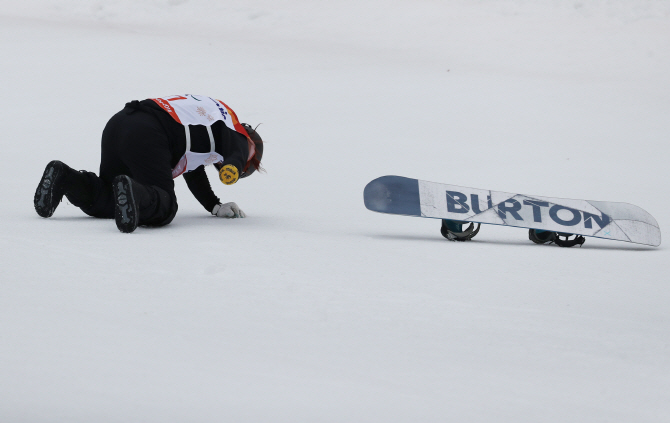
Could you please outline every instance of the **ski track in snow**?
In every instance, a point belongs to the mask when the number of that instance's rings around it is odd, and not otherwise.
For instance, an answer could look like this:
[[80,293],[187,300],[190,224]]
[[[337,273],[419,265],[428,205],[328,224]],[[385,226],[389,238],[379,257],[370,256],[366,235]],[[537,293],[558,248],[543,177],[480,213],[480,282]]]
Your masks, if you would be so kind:
[[[665,1],[373,1],[307,2],[233,1],[0,1],[0,72],[4,94],[0,117],[3,132],[0,327],[0,422],[356,421],[361,422],[431,421],[528,422],[670,421],[670,302],[668,250],[588,238],[583,248],[564,249],[531,244],[523,230],[485,225],[472,243],[451,243],[441,237],[437,220],[382,215],[365,210],[362,195],[365,184],[378,176],[394,174],[451,184],[558,197],[630,202],[655,216],[662,230],[670,225],[667,184],[670,123],[670,8]],[[209,217],[188,191],[182,178],[175,180],[180,212],[169,227],[120,234],[111,220],[90,219],[64,200],[50,220],[37,217],[31,200],[46,163],[57,158],[78,169],[97,171],[100,135],[107,120],[128,101],[186,92],[220,97],[267,139],[264,164],[268,172],[229,187],[218,184],[213,170],[209,177],[221,200],[237,202],[249,218],[229,221]]]

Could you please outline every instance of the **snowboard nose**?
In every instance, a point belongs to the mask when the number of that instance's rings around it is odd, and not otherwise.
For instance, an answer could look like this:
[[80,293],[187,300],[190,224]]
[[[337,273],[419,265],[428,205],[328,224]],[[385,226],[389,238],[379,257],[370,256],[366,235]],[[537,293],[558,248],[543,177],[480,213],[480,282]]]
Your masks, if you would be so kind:
[[414,216],[421,216],[419,185],[418,180],[396,176],[384,176],[374,180],[367,184],[364,190],[364,201],[366,208],[373,211],[385,213]]

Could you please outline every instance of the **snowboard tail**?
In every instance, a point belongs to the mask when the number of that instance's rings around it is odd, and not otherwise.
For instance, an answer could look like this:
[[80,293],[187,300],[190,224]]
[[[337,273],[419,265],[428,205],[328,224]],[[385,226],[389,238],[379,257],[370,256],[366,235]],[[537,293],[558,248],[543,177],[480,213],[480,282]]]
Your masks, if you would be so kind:
[[382,213],[502,225],[574,234],[655,246],[661,244],[661,235],[658,223],[649,213],[637,206],[628,203],[579,200],[527,195],[471,188],[425,181],[397,176],[383,176],[370,182],[364,189],[364,201],[367,209]]

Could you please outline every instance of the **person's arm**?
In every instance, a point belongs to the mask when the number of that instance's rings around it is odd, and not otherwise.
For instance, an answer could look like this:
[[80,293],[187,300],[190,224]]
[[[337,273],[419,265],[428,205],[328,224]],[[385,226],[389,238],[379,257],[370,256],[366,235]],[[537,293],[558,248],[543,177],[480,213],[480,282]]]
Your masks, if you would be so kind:
[[208,178],[206,174],[204,166],[200,166],[193,171],[183,174],[183,176],[189,189],[195,197],[210,214],[215,206],[221,203],[219,199],[214,193],[212,189]]
[[217,217],[230,218],[243,218],[247,215],[233,202],[222,204],[217,196],[213,192],[205,171],[204,166],[200,166],[193,171],[183,174],[189,188],[192,193],[208,212]]
[[222,124],[221,127],[222,132],[221,135],[223,141],[221,151],[217,150],[225,159],[219,168],[229,164],[235,166],[240,174],[242,173],[247,162],[249,149],[246,137]]

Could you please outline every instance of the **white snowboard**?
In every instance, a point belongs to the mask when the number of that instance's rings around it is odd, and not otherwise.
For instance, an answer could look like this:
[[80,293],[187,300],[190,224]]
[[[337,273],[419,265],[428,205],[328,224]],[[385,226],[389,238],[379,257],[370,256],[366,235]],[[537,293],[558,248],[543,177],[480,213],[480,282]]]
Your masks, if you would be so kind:
[[383,176],[372,181],[365,187],[364,198],[366,207],[371,210],[384,213],[502,225],[545,230],[623,241],[654,246],[661,245],[661,235],[658,223],[649,213],[637,206],[626,203],[567,199],[509,193],[443,184],[395,176]]

